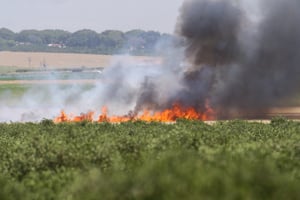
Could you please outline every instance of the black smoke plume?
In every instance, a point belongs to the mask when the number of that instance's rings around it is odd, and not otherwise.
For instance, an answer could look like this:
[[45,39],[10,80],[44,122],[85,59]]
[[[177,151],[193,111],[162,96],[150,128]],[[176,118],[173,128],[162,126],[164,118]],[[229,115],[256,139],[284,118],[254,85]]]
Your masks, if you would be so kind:
[[186,0],[182,5],[176,28],[177,37],[172,48],[164,48],[166,56],[162,65],[142,67],[120,63],[103,71],[102,78],[103,83],[96,86],[96,89],[86,93],[84,100],[88,99],[90,105],[106,105],[117,113],[130,110],[129,116],[136,115],[145,109],[153,111],[160,111],[172,107],[176,102],[185,107],[193,107],[200,112],[207,110],[207,101],[215,111],[218,119],[229,118],[264,118],[271,108],[279,106],[286,98],[290,98],[300,93],[300,14],[298,10],[300,6],[300,0],[260,0],[257,6],[259,11],[254,14],[245,5],[246,0]]
[[[0,121],[18,120],[18,114],[25,113],[24,120],[35,120],[42,117],[51,117],[52,113],[57,114],[62,107],[68,112],[76,113],[89,110],[95,111],[103,106],[107,106],[112,115],[122,115],[129,112],[128,116],[134,116],[146,109],[153,111],[160,111],[171,107],[175,103],[179,103],[186,107],[192,107],[201,112],[206,110],[208,101],[216,113],[218,119],[229,118],[265,118],[270,109],[282,105],[287,105],[285,100],[300,94],[300,0],[185,0],[181,8],[176,29],[176,38],[170,48],[163,48],[159,46],[170,42],[163,41],[158,47],[166,55],[161,64],[161,58],[156,62],[137,63],[135,58],[116,58],[112,65],[104,70],[99,80],[90,88],[82,88],[78,85],[66,90],[57,86],[50,86],[41,94],[39,88],[33,88],[22,97],[20,101],[13,100],[13,95],[6,93],[0,96],[0,110],[4,110],[5,115],[0,115]],[[248,7],[250,3],[258,2],[255,9]]]
[[222,65],[233,62],[238,56],[239,49],[238,40],[238,33],[239,33],[242,16],[241,11],[227,1],[207,1],[199,0],[197,1],[187,1],[181,9],[181,17],[178,23],[179,33],[186,38],[187,45],[186,52],[187,59],[195,65],[195,66],[203,64],[213,66]]
[[260,20],[252,21],[246,8],[236,1],[224,0],[186,0],[181,8],[176,30],[177,34],[183,37],[186,46],[185,53],[186,59],[190,66],[186,68],[186,72],[182,79],[184,87],[174,98],[192,105],[202,105],[208,99],[216,110],[220,118],[247,115],[254,117],[264,115],[271,107],[276,106],[286,98],[291,97],[300,92],[300,0],[264,0],[259,3],[260,16],[255,16]]

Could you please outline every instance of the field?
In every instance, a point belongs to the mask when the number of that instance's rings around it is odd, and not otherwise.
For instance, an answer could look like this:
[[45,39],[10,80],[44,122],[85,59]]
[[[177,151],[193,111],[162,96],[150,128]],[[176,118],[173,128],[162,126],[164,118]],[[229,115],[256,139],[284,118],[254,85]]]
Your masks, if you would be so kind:
[[[196,121],[178,120],[175,124],[132,122],[116,124],[87,122],[54,124],[51,118],[34,123],[0,123],[0,199],[35,199],[39,200],[62,199],[74,200],[79,199],[226,199],[300,199],[299,183],[300,179],[300,122],[291,121],[278,117],[264,123],[234,120],[226,122],[218,121],[211,123]],[[18,107],[14,111],[28,105],[20,101],[25,96],[38,92],[40,97],[39,101],[44,102],[49,99],[49,86],[56,84],[62,92],[76,85],[79,94],[94,87],[95,82],[101,81],[101,74],[98,69],[107,66],[113,58],[108,56],[86,55],[0,52],[0,65],[9,67],[0,67],[0,88],[1,106],[11,108]],[[288,101],[291,107],[280,107],[270,110],[270,116],[283,115],[292,118],[299,118],[299,97]],[[135,57],[142,62],[155,62],[158,60],[144,57]],[[47,60],[46,70],[40,63],[40,59]],[[5,63],[1,55],[11,61]],[[47,111],[42,106],[39,110],[43,113]],[[10,114],[2,111],[0,117]],[[30,56],[31,62],[27,62]],[[18,70],[26,72],[16,72]]]
[[[0,122],[6,121],[23,121],[23,116],[27,116],[33,113],[35,117],[28,119],[28,121],[36,121],[45,118],[53,118],[60,113],[60,109],[65,109],[65,106],[59,105],[59,103],[53,103],[56,99],[60,99],[65,102],[70,101],[71,97],[86,92],[86,88],[91,88],[96,85],[104,85],[101,79],[103,70],[108,66],[114,66],[120,63],[124,63],[138,67],[148,63],[153,64],[160,62],[160,58],[154,57],[147,57],[137,56],[133,57],[125,56],[92,55],[88,54],[71,54],[16,52],[0,52],[0,110],[2,111],[0,115]],[[66,92],[67,88],[71,89],[67,91],[74,91],[67,97],[61,98]],[[52,113],[45,111],[51,107]],[[96,108],[92,107],[87,109],[100,109],[100,106]],[[81,112],[87,112],[87,110],[82,110]],[[41,113],[36,117],[37,112]],[[45,116],[44,113],[50,114]],[[54,106],[56,110],[52,109]]]
[[[95,55],[79,54],[44,53],[16,52],[0,52],[0,100],[2,99],[6,103],[8,98],[14,98],[8,103],[16,102],[15,100],[21,99],[25,95],[33,88],[44,96],[48,96],[44,93],[55,84],[58,88],[67,87],[71,88],[75,85],[81,85],[78,87],[90,88],[99,83],[101,84],[101,73],[103,69],[111,64],[123,59],[127,63],[129,57],[121,56]],[[300,96],[297,96],[284,101],[279,105],[270,111],[268,119],[276,115],[285,116],[292,119],[298,119],[300,116],[300,111],[299,102]],[[134,64],[157,63],[161,62],[160,58],[150,57],[130,57],[131,60]],[[77,93],[86,92],[80,89]],[[12,96],[6,96],[7,92]],[[46,67],[42,65],[46,63]]]
[[161,62],[161,58],[156,57],[136,56],[129,56],[114,55],[116,56],[108,55],[78,54],[64,53],[48,53],[26,52],[0,52],[0,85],[7,85],[11,84],[13,85],[24,84],[28,85],[51,84],[72,84],[76,83],[81,84],[90,84],[94,83],[96,79],[99,79],[101,71],[112,64],[122,62],[138,64],[153,63],[157,63]]
[[[124,58],[124,56],[99,55],[87,54],[78,54],[56,53],[47,53],[25,52],[0,52],[0,66],[2,66],[0,72],[13,72],[17,68],[28,69],[40,69],[47,68],[51,69],[70,68],[80,68],[84,67],[88,68],[93,67],[105,67],[109,65],[114,59],[119,58]],[[135,61],[148,62],[157,61],[160,59],[151,57],[135,56]]]
[[5,66],[21,68],[42,68],[46,66],[53,68],[61,68],[89,66],[93,67],[98,66],[106,66],[110,63],[111,56],[101,55],[74,54],[49,53],[37,53],[31,52],[33,53],[23,52],[0,52],[0,66]]
[[175,124],[170,124],[135,122],[116,124],[96,124],[85,122],[80,123],[56,124],[49,120],[45,120],[38,124],[28,123],[0,124],[0,199],[174,199],[300,199],[300,193],[299,187],[300,181],[300,123],[286,120],[282,118],[277,118],[272,120],[271,124],[252,123],[241,121],[219,122],[213,125],[208,125],[202,122],[180,120]]

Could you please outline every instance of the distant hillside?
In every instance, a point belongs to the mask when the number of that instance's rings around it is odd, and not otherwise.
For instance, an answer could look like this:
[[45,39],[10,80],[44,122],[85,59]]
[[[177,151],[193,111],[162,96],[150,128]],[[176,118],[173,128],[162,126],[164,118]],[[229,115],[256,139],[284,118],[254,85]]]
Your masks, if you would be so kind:
[[19,51],[42,52],[54,52],[77,53],[106,54],[114,54],[127,53],[135,55],[153,55],[158,44],[163,45],[171,42],[174,38],[174,36],[153,31],[134,30],[126,32],[124,32],[113,30],[108,30],[101,33],[98,33],[92,30],[83,29],[73,33],[62,30],[44,30],[40,31],[36,30],[24,30],[18,33],[17,33],[5,28],[0,28],[0,51]]

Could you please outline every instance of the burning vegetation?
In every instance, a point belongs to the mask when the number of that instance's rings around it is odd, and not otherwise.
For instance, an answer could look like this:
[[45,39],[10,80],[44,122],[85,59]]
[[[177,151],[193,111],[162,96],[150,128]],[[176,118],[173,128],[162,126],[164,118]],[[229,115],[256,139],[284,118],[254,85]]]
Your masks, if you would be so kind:
[[[207,107],[207,109],[204,113],[200,113],[196,111],[193,107],[184,108],[179,104],[174,104],[172,108],[161,111],[153,112],[149,110],[143,110],[142,114],[138,115],[131,113],[127,115],[121,116],[109,116],[107,107],[102,107],[102,114],[98,116],[97,122],[105,122],[116,123],[132,121],[142,121],[151,122],[155,121],[160,122],[174,122],[178,119],[199,120],[208,120],[213,119],[214,112],[211,108]],[[76,116],[69,115],[62,111],[60,116],[53,120],[57,123],[64,122],[77,122],[88,121],[92,122],[96,120],[94,118],[95,114],[94,112],[90,112]]]
[[[216,0],[186,0],[181,9],[176,28],[176,34],[181,42],[179,46],[175,43],[168,49],[163,63],[150,69],[140,68],[135,71],[119,63],[103,72],[103,82],[109,79],[109,84],[105,85],[98,94],[101,99],[99,108],[104,105],[111,108],[117,105],[128,108],[129,114],[125,115],[109,116],[106,107],[96,121],[103,122],[121,122],[134,120],[172,122],[179,118],[198,120],[238,118],[247,118],[251,113],[251,118],[264,117],[268,110],[275,106],[284,99],[297,95],[300,88],[300,14],[298,10],[300,4],[298,0],[267,0],[255,3],[256,13],[251,12],[245,5],[246,1]],[[61,116],[55,119],[56,122],[89,120],[94,122],[94,113],[90,112],[76,117],[71,117],[62,112]],[[133,83],[130,79],[138,80]]]

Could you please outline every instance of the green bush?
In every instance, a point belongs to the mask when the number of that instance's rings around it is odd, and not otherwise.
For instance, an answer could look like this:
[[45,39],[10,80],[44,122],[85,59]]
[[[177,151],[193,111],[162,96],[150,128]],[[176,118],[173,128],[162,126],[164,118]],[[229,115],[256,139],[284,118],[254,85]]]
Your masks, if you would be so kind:
[[0,199],[5,200],[11,200],[26,199],[28,198],[25,193],[24,189],[19,183],[15,183],[11,181],[6,178],[2,177],[0,177]]
[[0,169],[1,173],[0,182],[0,199],[173,199],[300,199],[300,193],[298,189],[300,177],[300,123],[282,119],[273,119],[271,124],[252,123],[241,121],[218,122],[214,125],[210,125],[196,121],[179,120],[174,124],[149,123],[143,122],[132,122],[117,124],[84,122],[80,123],[67,123],[55,124],[50,120],[44,120],[40,123],[26,123],[0,124]]

